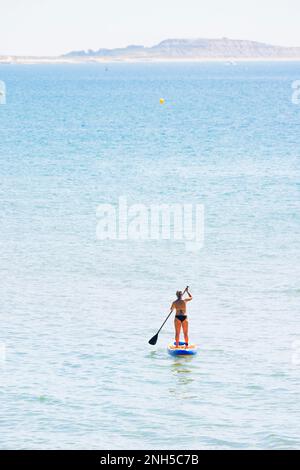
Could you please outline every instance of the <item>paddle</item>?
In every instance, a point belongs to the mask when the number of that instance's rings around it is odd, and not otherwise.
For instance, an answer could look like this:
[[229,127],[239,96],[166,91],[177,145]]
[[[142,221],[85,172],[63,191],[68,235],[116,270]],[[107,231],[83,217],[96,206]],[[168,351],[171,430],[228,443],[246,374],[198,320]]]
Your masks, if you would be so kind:
[[[149,344],[153,346],[156,345],[158,338],[159,334],[166,323],[173,312],[171,311],[162,325],[155,336],[149,341]],[[190,288],[187,286],[183,293],[184,296],[185,292]]]

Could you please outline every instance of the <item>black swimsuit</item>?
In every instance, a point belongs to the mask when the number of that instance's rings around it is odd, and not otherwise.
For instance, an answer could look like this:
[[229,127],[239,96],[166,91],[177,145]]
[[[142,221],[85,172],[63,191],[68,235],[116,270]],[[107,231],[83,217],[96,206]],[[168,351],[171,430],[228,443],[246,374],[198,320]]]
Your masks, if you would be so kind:
[[187,318],[187,315],[176,315],[176,317],[174,317],[183,323]]

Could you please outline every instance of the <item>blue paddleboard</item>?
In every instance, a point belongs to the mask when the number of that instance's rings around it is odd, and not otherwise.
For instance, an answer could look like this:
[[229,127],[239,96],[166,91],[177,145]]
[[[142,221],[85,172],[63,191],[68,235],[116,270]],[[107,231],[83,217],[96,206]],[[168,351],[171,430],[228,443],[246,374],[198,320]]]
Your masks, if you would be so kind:
[[197,354],[197,346],[194,344],[190,344],[188,348],[185,347],[185,343],[181,342],[179,344],[179,348],[176,348],[176,343],[172,343],[168,345],[168,353],[172,356],[193,356]]

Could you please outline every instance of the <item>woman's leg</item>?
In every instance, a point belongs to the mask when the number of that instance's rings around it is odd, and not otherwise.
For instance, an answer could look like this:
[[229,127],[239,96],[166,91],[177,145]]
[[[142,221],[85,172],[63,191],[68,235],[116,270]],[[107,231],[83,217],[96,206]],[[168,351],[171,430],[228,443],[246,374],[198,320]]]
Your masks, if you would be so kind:
[[182,324],[183,331],[184,335],[184,339],[185,339],[186,346],[188,346],[189,341],[188,332],[189,328],[189,324],[188,320],[185,320]]
[[182,326],[181,321],[180,321],[176,319],[174,320],[175,330],[175,339],[176,347],[180,346],[179,345],[180,336],[181,324]]

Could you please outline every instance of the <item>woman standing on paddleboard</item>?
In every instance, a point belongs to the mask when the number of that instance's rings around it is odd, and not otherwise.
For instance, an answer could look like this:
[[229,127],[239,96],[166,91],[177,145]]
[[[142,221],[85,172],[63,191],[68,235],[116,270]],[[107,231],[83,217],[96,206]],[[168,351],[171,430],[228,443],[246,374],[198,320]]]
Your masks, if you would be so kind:
[[[192,300],[192,296],[189,291],[189,287],[187,287],[184,292],[177,291],[176,296],[177,296],[177,300],[173,302],[171,308],[171,313],[175,308],[176,312],[174,323],[175,327],[175,339],[176,347],[179,347],[180,333],[182,327],[184,336],[185,342],[187,348],[189,343],[188,333],[188,329],[189,325],[186,310],[186,303]],[[186,291],[189,297],[185,299],[182,298]]]

